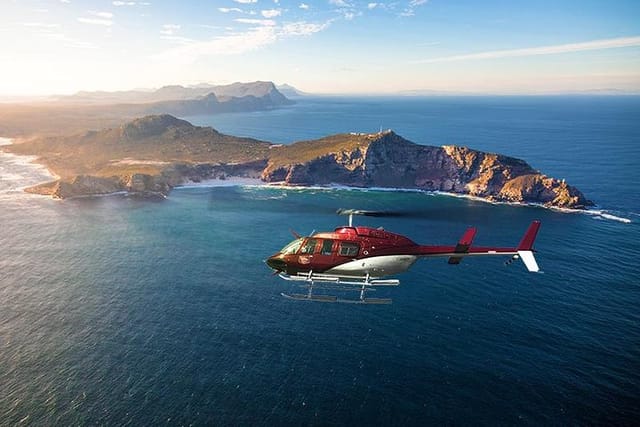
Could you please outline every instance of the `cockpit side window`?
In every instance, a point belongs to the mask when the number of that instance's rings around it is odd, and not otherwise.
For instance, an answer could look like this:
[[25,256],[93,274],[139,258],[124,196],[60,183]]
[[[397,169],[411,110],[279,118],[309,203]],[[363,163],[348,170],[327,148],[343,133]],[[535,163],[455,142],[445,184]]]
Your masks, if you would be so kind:
[[347,256],[352,257],[357,256],[357,255],[359,251],[359,246],[357,243],[347,242],[341,242],[340,245],[339,252],[338,252],[340,256]]
[[332,240],[325,239],[322,243],[321,254],[324,255],[331,255],[332,253],[332,249],[334,241]]
[[317,239],[306,239],[308,240],[304,243],[300,252],[302,254],[313,254],[317,243]]
[[303,240],[302,237],[291,242],[283,248],[280,252],[280,253],[285,254],[293,254],[297,252],[300,248],[302,244]]

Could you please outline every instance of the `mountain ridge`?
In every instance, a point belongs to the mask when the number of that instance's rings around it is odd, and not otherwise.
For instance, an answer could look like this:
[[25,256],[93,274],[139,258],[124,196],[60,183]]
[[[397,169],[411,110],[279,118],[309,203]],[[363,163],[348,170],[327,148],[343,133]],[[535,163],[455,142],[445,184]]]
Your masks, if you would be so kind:
[[8,137],[40,136],[70,134],[88,129],[98,130],[116,126],[126,121],[152,114],[169,114],[182,116],[269,110],[289,105],[294,103],[279,92],[272,82],[257,81],[248,83],[234,83],[230,85],[190,88],[177,85],[164,87],[152,92],[144,91],[108,92],[86,92],[77,97],[61,98],[53,102],[29,104],[0,104],[0,135]]

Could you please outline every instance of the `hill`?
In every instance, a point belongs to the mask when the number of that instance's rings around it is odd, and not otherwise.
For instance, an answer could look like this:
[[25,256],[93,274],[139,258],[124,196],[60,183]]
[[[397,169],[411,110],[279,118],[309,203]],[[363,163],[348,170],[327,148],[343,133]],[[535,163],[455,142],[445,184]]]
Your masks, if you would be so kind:
[[169,115],[156,115],[134,120],[119,127],[100,131],[90,131],[70,136],[64,136],[37,138],[5,147],[7,151],[19,154],[37,155],[40,162],[46,165],[61,180],[32,189],[33,192],[52,195],[62,198],[84,195],[101,194],[116,191],[129,191],[152,194],[165,194],[174,186],[184,181],[220,177],[227,174],[258,177],[266,164],[266,160],[271,144],[267,142],[224,135],[209,127],[199,127]]

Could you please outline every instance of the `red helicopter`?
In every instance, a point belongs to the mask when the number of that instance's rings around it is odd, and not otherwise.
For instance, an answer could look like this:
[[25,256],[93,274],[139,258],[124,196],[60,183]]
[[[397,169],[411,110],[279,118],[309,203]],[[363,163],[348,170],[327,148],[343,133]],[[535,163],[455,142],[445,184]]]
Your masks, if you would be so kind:
[[[407,237],[378,228],[353,226],[353,215],[365,215],[378,216],[376,211],[350,210],[338,210],[339,214],[349,215],[349,225],[336,228],[333,232],[314,233],[309,237],[303,237],[292,231],[296,239],[266,260],[267,265],[284,280],[301,282],[309,289],[303,294],[281,294],[286,298],[300,300],[330,302],[344,302],[370,304],[388,304],[392,301],[387,298],[366,298],[365,293],[378,286],[396,286],[400,283],[398,279],[381,279],[385,277],[407,271],[419,258],[438,257],[448,257],[448,264],[459,264],[466,256],[511,256],[507,263],[520,258],[529,272],[540,272],[534,256],[533,244],[541,224],[538,220],[533,220],[517,247],[489,247],[471,246],[477,230],[473,227],[468,228],[456,245],[418,245]],[[358,290],[360,295],[358,299],[342,299],[335,296],[313,293],[314,288],[319,286],[333,288]]]

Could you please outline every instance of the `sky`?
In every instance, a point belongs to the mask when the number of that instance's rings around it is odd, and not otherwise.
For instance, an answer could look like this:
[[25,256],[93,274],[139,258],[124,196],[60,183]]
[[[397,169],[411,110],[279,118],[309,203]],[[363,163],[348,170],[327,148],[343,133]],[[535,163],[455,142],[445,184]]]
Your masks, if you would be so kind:
[[589,92],[640,93],[640,0],[523,1],[517,0],[183,0],[0,0],[0,96],[29,96],[72,93],[82,90],[121,90],[158,87],[171,84],[191,85],[200,83],[223,84],[239,81],[269,80],[279,84],[288,83],[305,92],[334,94],[462,93],[529,94]]

